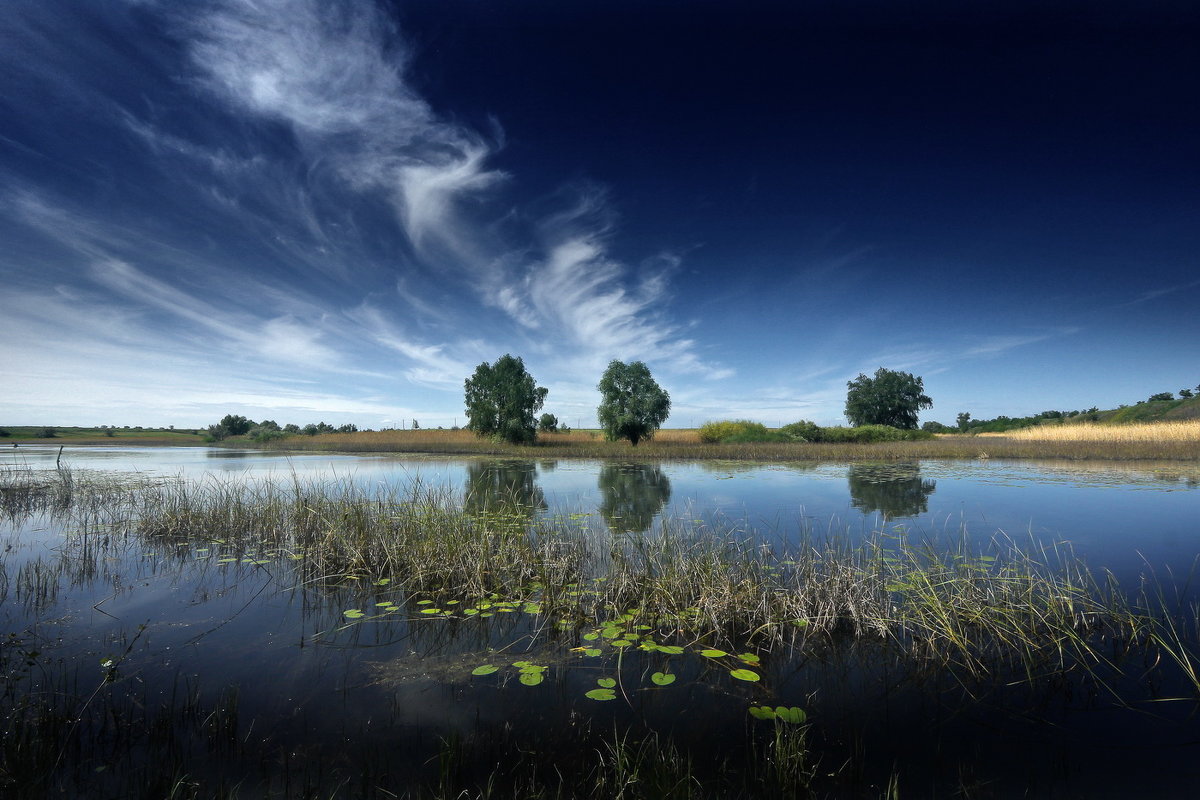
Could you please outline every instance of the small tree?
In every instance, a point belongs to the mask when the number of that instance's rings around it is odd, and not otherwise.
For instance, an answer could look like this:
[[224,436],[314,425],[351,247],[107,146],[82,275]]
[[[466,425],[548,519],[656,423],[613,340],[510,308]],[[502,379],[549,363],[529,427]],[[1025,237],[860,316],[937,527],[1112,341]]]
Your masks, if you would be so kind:
[[466,427],[481,436],[495,436],[514,444],[529,443],[536,439],[536,413],[542,408],[548,390],[537,385],[520,358],[506,354],[492,364],[481,363],[472,376],[465,381],[465,401],[468,423]]
[[670,405],[669,394],[654,381],[647,366],[641,360],[627,364],[617,360],[612,360],[597,386],[603,397],[596,414],[608,440],[628,439],[634,447],[643,439],[649,439],[669,415]]
[[558,420],[555,415],[548,413],[543,413],[540,418],[538,424],[539,431],[554,432],[558,430]]
[[1161,392],[1153,395],[1148,398],[1148,402],[1169,401],[1173,401],[1175,396],[1170,392]]
[[966,432],[969,426],[971,419],[971,414],[968,412],[960,412],[956,418],[957,427],[960,432]]
[[1181,388],[1178,393],[1181,398],[1186,399],[1193,398],[1194,394],[1192,390],[1188,388]]
[[918,425],[918,410],[932,407],[934,401],[923,393],[923,379],[908,373],[889,370],[880,367],[872,378],[862,374],[847,384],[848,391],[844,414],[853,426],[870,425],[886,425],[901,429],[916,429]]

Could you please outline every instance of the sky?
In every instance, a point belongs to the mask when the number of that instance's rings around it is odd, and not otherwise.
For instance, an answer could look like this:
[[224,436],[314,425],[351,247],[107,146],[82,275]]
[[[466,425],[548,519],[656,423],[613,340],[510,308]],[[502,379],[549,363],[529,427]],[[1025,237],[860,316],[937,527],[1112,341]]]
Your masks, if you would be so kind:
[[207,426],[229,413],[302,425],[317,421],[371,428],[464,425],[463,383],[477,365],[511,352],[549,392],[545,409],[570,426],[594,426],[598,379],[610,360],[643,360],[672,399],[671,428],[717,419],[842,424],[847,381],[881,367],[920,375],[934,404],[922,421],[1118,406],[1200,382],[1200,8],[1189,2],[660,1],[308,0],[7,0],[0,12],[0,424]]

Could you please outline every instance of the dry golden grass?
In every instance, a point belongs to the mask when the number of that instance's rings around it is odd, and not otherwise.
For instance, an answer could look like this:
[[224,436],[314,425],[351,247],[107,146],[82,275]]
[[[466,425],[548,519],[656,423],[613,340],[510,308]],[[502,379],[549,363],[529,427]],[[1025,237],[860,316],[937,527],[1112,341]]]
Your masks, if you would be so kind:
[[1084,442],[1110,442],[1114,443],[1155,442],[1169,443],[1182,442],[1200,443],[1200,419],[1176,422],[1137,423],[1118,425],[1105,425],[1090,423],[1048,426],[1044,425],[1003,434],[1006,438],[1016,441]]

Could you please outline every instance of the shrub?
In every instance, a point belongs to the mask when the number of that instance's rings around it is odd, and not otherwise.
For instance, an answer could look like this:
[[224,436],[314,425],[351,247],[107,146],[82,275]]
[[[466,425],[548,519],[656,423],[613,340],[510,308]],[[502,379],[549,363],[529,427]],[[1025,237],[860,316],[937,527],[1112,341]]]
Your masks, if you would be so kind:
[[801,420],[784,426],[778,431],[792,441],[817,442],[821,441],[821,433],[822,429],[814,423],[808,420]]
[[57,432],[56,428],[50,427],[45,427],[40,429],[36,435],[36,438],[57,438]]
[[0,438],[5,438],[11,436],[11,432],[5,429],[0,428]]
[[747,420],[721,420],[707,422],[702,425],[698,432],[701,441],[707,443],[725,442],[733,437],[760,436],[765,438],[759,439],[739,439],[743,441],[764,441],[770,433],[763,424]]
[[864,425],[855,427],[834,426],[821,429],[821,441],[835,443],[856,443],[889,442],[911,440],[930,439],[935,436],[932,432],[917,430],[903,430],[889,426],[881,425]]

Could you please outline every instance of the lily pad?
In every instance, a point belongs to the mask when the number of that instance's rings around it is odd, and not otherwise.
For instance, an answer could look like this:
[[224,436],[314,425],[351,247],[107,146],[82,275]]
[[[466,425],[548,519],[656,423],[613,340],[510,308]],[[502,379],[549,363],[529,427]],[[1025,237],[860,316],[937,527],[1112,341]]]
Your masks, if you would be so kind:
[[598,685],[603,688],[615,688],[617,684],[616,680],[612,678],[604,677],[606,678],[600,678],[596,681]]
[[655,685],[662,686],[666,686],[676,681],[677,676],[670,673],[656,672],[651,675],[651,680]]
[[471,674],[477,676],[483,676],[492,674],[498,671],[499,667],[488,664],[486,665],[482,665],[474,669]]
[[541,671],[522,671],[519,676],[519,681],[523,684],[529,686],[534,686],[538,685],[544,681],[546,675]]
[[727,652],[719,649],[705,649],[700,651],[700,655],[709,658],[721,658],[729,655]]
[[615,692],[613,689],[601,688],[596,688],[585,693],[585,696],[590,699],[598,701],[610,701],[615,699]]
[[735,669],[730,671],[730,675],[739,680],[750,682],[756,682],[762,679],[759,674],[749,669]]
[[801,724],[805,722],[807,718],[806,712],[797,707],[786,707],[780,706],[775,708],[774,712],[778,719],[791,724]]

